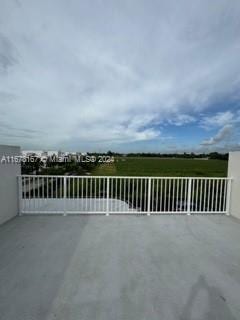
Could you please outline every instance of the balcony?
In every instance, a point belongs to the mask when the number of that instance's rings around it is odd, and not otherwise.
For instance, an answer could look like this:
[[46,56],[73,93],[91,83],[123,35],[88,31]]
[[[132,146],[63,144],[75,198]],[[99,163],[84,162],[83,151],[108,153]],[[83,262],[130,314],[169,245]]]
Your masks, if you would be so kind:
[[0,308],[2,320],[29,319],[39,320],[56,319],[60,320],[117,319],[159,319],[174,320],[183,319],[236,320],[240,318],[239,300],[240,286],[240,252],[239,248],[240,238],[240,220],[223,215],[201,215],[187,216],[167,215],[163,216],[127,215],[119,217],[112,215],[108,217],[88,215],[69,216],[51,215],[24,215],[14,219],[0,227]]
[[43,320],[102,319],[106,320],[119,319],[159,319],[174,320],[201,319],[236,320],[240,318],[239,298],[240,290],[240,221],[233,216],[238,216],[240,211],[239,204],[239,154],[234,161],[230,158],[229,178],[161,177],[107,177],[19,176],[19,169],[12,166],[0,166],[0,221],[15,217],[0,226],[0,320],[30,319]]

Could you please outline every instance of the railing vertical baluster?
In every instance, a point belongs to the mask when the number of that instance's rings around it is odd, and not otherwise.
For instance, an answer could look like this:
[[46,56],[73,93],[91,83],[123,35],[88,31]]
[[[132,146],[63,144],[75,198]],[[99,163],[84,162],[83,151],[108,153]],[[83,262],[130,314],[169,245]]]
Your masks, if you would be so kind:
[[97,181],[95,176],[94,181],[94,210],[96,213],[97,209]]
[[100,197],[101,183],[101,179],[99,176],[98,181],[98,204],[97,208],[99,209],[96,209],[100,212],[101,211],[100,202],[101,204]]
[[75,177],[73,177],[72,180],[72,185],[73,183],[72,189],[73,199],[75,199]]
[[94,202],[94,195],[93,197],[94,191],[94,187],[93,185],[94,181],[92,176],[90,179],[90,195],[89,199],[90,203],[90,211],[93,212],[94,210],[94,205],[93,200]]
[[73,193],[74,205],[72,210],[78,211],[77,210],[77,179],[75,176],[73,179]]
[[143,180],[141,177],[140,182],[140,200],[139,198],[140,202],[140,211],[143,211]]
[[126,180],[124,177],[123,182],[124,185],[123,186],[124,192],[123,190],[123,194],[124,204],[126,201]]
[[35,177],[33,177],[33,202],[34,212],[36,210],[36,206],[35,191]]
[[159,211],[162,211],[163,205],[163,180],[161,177],[161,184],[160,191],[161,189],[160,193],[160,197],[158,198],[160,198],[159,205]]
[[115,194],[114,199],[116,199],[117,201],[118,197],[118,180],[119,179],[115,178]]
[[72,180],[70,175],[68,178],[68,196],[71,200],[72,196],[72,188],[71,190]]
[[17,177],[18,181],[18,215],[21,216],[22,214],[22,200],[23,196],[22,185],[23,181],[21,176],[19,176]]
[[220,196],[218,208],[218,211],[223,211],[222,208],[222,203],[223,197],[222,199],[223,191],[223,179],[221,179],[220,184]]
[[42,180],[42,194],[43,202],[45,197],[45,192],[44,183],[45,181],[43,180],[45,180],[43,176],[41,180]]
[[144,211],[147,211],[147,180],[145,177],[144,182],[144,186],[145,184],[144,191]]
[[148,202],[147,211],[147,215],[150,216],[150,212],[151,208],[150,209],[151,199],[151,183],[152,179],[150,178],[148,178]]
[[172,189],[173,187],[172,198],[171,210],[173,213],[174,209],[175,205],[174,206],[175,202],[175,179],[173,179],[173,184]]
[[64,215],[66,215],[66,204],[67,190],[67,184],[66,180],[67,178],[66,175],[63,179],[63,189],[64,203]]
[[196,184],[197,180],[195,179],[192,180],[191,191],[192,189],[191,194],[191,200],[190,202],[194,205],[196,202]]
[[84,184],[83,181],[84,181],[82,177],[81,180],[81,198],[83,202],[83,200],[84,196],[83,198],[84,193],[83,192],[84,188]]
[[203,211],[206,211],[206,195],[207,183],[207,179],[205,179],[204,182],[204,188],[203,203]]
[[86,210],[88,211],[89,210],[88,207],[88,176],[85,181],[86,182],[85,185],[85,200]]
[[75,178],[77,179],[77,193],[76,197],[77,207],[77,211],[79,211],[79,206],[80,202],[79,197],[79,182],[80,178],[79,177]]
[[139,205],[138,200],[139,196],[138,183],[139,185],[139,180],[137,177],[136,184],[136,195],[135,200],[136,198],[136,211],[138,211],[138,207]]
[[106,216],[109,216],[109,187],[110,179],[111,178],[107,177],[107,205]]
[[184,179],[185,183],[185,192],[184,190],[185,194],[185,198],[184,203],[185,201],[184,207],[184,211],[187,211],[188,207],[188,178],[186,178]]
[[110,207],[110,212],[114,211],[112,210],[113,208],[114,194],[114,188],[113,190],[114,182],[114,178],[110,178],[110,179],[109,181],[111,186],[110,191],[110,200],[111,198],[109,209]]
[[167,185],[167,180],[165,177],[164,182],[164,212],[166,212],[166,199]]
[[192,178],[189,178],[188,183],[188,187],[187,191],[188,189],[188,193],[187,208],[187,215],[190,215],[191,213],[191,201],[192,185]]
[[155,210],[154,209],[154,202],[155,196],[154,198],[155,192],[155,180],[153,177],[152,182],[151,197],[151,204],[152,202],[151,210],[153,214]]
[[134,178],[132,178],[132,195],[131,199],[132,209],[134,209]]
[[[106,185],[105,187],[106,183],[106,179],[104,176],[103,181],[103,196],[104,200],[106,196]],[[106,205],[107,207],[106,202],[105,202],[103,203],[102,204],[102,210],[104,211],[105,210],[106,212]]]
[[[25,177],[25,184],[24,182],[25,188],[24,186],[25,192],[24,191],[25,194],[25,199],[27,199],[27,183],[28,179],[29,178]],[[27,208],[27,202],[26,204],[26,210]]]
[[[23,189],[23,199],[27,198],[26,197],[25,188],[26,181],[24,180],[27,178],[23,177],[23,187],[22,185]],[[24,208],[25,210],[26,202],[26,201],[24,201]]]
[[179,204],[179,179],[177,179],[177,185],[176,189],[177,187],[176,193],[175,208],[175,212],[178,211],[178,207],[177,207]]
[[219,180],[217,180],[216,183],[215,198],[215,202],[214,209],[215,213],[217,210],[218,212],[217,207],[218,202],[219,198],[218,200],[219,196]]
[[179,205],[180,207],[180,211],[179,209],[180,212],[184,210],[182,210],[183,208],[183,187],[184,181],[181,177],[180,184],[180,201]]
[[202,212],[202,210],[203,196],[202,190],[203,184],[203,179],[201,179],[200,182],[200,204],[199,211]]
[[46,179],[47,187],[46,185],[47,191],[47,195],[46,197],[48,200],[49,196],[49,177],[47,177]]
[[28,210],[31,211],[30,196],[30,189],[31,181],[31,177],[29,177],[28,180]]
[[211,196],[212,194],[211,203],[211,212],[213,212],[214,197],[215,189],[215,180],[212,180],[212,192]]
[[196,192],[195,201],[193,201],[194,207],[193,209],[196,211],[198,211],[199,194],[199,179],[195,179],[196,185]]
[[128,211],[131,211],[129,210],[130,208],[130,178],[128,178],[128,188],[127,195],[128,207]]
[[51,177],[50,181],[51,185],[50,198],[53,198],[53,177]]
[[208,179],[208,187],[207,191],[208,189],[207,196],[207,212],[210,212],[210,202],[211,188],[211,182],[210,184],[211,180]]
[[171,189],[171,185],[172,185],[171,181],[173,180],[169,179],[167,180],[169,181],[168,188],[168,203],[167,207],[168,209],[166,210],[171,211],[170,204]]
[[122,200],[122,183],[123,181],[121,177],[119,180],[119,198],[121,202]]

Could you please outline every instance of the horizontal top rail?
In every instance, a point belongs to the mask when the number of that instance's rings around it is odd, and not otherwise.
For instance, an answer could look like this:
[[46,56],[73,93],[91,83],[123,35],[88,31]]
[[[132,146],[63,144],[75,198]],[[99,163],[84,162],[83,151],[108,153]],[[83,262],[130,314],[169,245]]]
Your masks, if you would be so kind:
[[120,179],[124,178],[127,179],[131,178],[132,179],[150,179],[148,178],[155,179],[202,179],[217,180],[221,179],[228,180],[233,180],[233,178],[231,177],[202,177],[182,176],[175,176],[177,177],[171,176],[94,176],[96,175],[90,176],[92,175],[84,176],[80,175],[78,176],[58,175],[18,175],[18,177],[33,177],[38,178],[36,177],[43,178],[43,177],[50,178],[89,178],[87,179],[96,178],[115,178]]

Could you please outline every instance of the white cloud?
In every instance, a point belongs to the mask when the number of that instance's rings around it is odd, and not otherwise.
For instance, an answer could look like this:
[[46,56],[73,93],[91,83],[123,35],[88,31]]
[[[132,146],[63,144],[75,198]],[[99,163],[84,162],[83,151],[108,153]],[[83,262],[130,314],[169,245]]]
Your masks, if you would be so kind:
[[[100,142],[108,146],[110,142],[124,143],[165,138],[159,127],[164,123],[170,123],[178,126],[195,121],[199,114],[209,110],[209,106],[218,99],[235,96],[240,84],[240,37],[239,30],[240,2],[225,0],[204,0],[173,2],[165,0],[160,1],[128,0],[109,2],[107,6],[103,1],[67,1],[63,0],[51,1],[19,1],[19,5],[10,0],[2,0],[1,5],[0,80],[1,84],[0,105],[0,113],[5,112],[2,121],[12,129],[0,133],[1,143],[21,142],[25,148],[66,148],[70,145],[80,149],[82,144],[90,142],[98,146]],[[34,133],[26,138],[18,136],[20,126],[25,129],[41,131],[38,135]],[[231,110],[214,120],[220,128],[225,125],[223,118],[231,119]],[[13,97],[6,102],[7,95]]]
[[184,114],[174,114],[176,115],[172,115],[170,119],[169,118],[168,122],[173,125],[180,126],[190,123],[192,123],[196,121],[196,118],[190,115]]
[[203,118],[200,123],[201,127],[202,127],[205,129],[212,129],[217,127],[221,127],[232,123],[236,120],[234,112],[230,111],[226,111],[224,112],[219,112],[213,116],[209,116],[203,117]]
[[226,125],[218,131],[216,135],[208,139],[203,141],[201,144],[203,146],[210,146],[218,144],[223,142],[231,136],[233,128],[231,125]]
[[[231,145],[234,150],[233,146],[238,144],[239,138],[239,132],[240,114],[240,110],[234,111],[228,111],[223,112],[219,112],[213,116],[203,117],[200,122],[201,127],[207,130],[214,130],[218,129],[217,134],[205,140],[201,144],[201,146],[221,146],[223,149],[223,144],[225,143],[224,149],[228,151]],[[228,147],[226,144],[227,141]]]

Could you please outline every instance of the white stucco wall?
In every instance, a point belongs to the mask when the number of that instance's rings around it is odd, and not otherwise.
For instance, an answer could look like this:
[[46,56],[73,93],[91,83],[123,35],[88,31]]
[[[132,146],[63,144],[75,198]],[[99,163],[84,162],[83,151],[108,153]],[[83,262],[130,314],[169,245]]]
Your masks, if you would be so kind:
[[240,151],[235,151],[237,152],[231,152],[229,153],[228,172],[228,177],[232,177],[233,178],[231,191],[230,204],[230,214],[240,219]]
[[10,163],[1,163],[2,157],[5,156],[11,156],[20,155],[20,147],[0,145],[0,225],[18,214],[18,196],[17,175],[21,174],[21,169],[20,164]]

